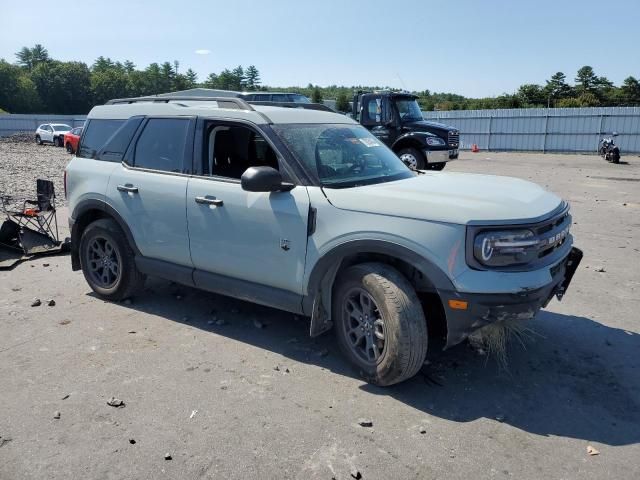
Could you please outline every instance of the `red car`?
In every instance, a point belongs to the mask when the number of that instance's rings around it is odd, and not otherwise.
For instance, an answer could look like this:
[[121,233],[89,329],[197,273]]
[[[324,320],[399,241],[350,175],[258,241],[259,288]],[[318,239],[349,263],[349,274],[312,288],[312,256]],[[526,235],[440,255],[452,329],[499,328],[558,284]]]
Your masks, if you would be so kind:
[[76,127],[69,132],[64,135],[64,145],[68,153],[72,154],[76,152],[78,147],[80,136],[82,132],[82,127]]

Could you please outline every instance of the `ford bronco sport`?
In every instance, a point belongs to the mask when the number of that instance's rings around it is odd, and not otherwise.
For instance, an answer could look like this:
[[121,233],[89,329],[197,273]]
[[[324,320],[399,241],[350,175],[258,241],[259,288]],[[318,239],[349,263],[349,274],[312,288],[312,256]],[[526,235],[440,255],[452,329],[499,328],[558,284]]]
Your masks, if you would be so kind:
[[77,152],[65,171],[72,237],[72,268],[83,272],[90,287],[102,298],[118,301],[133,295],[149,274],[184,284],[311,317],[310,335],[315,336],[333,328],[342,351],[368,381],[382,386],[397,383],[416,374],[426,358],[428,334],[425,312],[435,305],[445,314],[447,347],[462,342],[470,333],[490,323],[516,318],[530,319],[555,296],[562,298],[582,255],[571,243],[569,205],[533,183],[513,178],[472,174],[411,171],[394,153],[366,129],[343,115],[312,110],[250,105],[240,98],[217,98],[152,97],[114,101],[91,109]]

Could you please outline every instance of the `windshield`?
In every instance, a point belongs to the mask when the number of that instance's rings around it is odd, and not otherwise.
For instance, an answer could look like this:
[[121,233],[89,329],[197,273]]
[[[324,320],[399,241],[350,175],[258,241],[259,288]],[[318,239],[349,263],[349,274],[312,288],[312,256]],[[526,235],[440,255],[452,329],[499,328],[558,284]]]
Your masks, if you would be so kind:
[[423,120],[422,113],[419,106],[417,102],[414,98],[407,97],[405,98],[399,97],[394,100],[401,119],[405,121],[414,120]]
[[306,97],[302,95],[298,94],[292,94],[291,97],[292,97],[292,101],[296,103],[302,103],[307,104],[311,103],[309,99]]
[[273,129],[295,156],[312,171],[324,187],[335,188],[345,188],[392,181],[412,177],[412,173],[397,156],[366,129],[358,125],[332,124],[289,124],[273,126]]
[[73,129],[68,125],[64,124],[52,124],[51,126],[53,127],[54,131],[58,131],[69,130]]

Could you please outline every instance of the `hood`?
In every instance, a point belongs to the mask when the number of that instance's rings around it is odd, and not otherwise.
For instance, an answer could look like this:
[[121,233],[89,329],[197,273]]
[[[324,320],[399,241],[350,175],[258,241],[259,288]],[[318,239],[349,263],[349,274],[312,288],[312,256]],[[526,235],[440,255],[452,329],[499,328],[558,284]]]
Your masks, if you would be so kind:
[[341,209],[401,217],[460,224],[526,223],[540,220],[558,208],[562,203],[561,199],[538,185],[524,180],[510,177],[462,173],[430,172],[407,179],[386,183],[343,189],[334,189],[324,188],[325,195],[334,206]]
[[406,126],[413,128],[417,130],[426,129],[431,129],[451,131],[457,131],[459,130],[455,127],[437,122],[435,122],[424,120],[417,120],[419,121],[414,121],[406,124]]

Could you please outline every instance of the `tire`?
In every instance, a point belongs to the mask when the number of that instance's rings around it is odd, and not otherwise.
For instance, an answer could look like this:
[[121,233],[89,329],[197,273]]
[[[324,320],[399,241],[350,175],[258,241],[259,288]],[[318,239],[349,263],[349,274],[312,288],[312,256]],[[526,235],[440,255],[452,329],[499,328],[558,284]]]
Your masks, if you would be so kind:
[[398,157],[412,170],[421,170],[425,168],[426,162],[423,154],[418,150],[414,148],[406,148],[401,150],[397,153]]
[[[407,279],[395,269],[387,265],[379,263],[363,263],[348,268],[339,277],[334,288],[332,311],[335,331],[339,346],[346,358],[356,367],[360,374],[367,382],[381,386],[387,386],[401,382],[415,375],[423,365],[427,350],[428,338],[427,325],[422,307],[414,289]],[[363,314],[354,316],[355,311]]]
[[[138,271],[135,265],[135,255],[119,225],[113,219],[99,219],[88,225],[81,235],[79,254],[82,270],[86,281],[95,293],[105,300],[118,301],[130,297],[144,284],[145,276]],[[100,248],[104,256],[100,257]]]
[[43,143],[40,136],[38,135],[36,135],[35,138],[35,140],[38,145],[42,145]]
[[446,162],[437,162],[439,163],[428,164],[428,169],[431,170],[440,171],[444,169],[446,165]]
[[620,156],[619,149],[618,151],[617,149],[613,151],[611,155],[612,156],[612,160],[614,164],[619,164],[620,160]]
[[73,148],[70,142],[67,142],[66,147],[66,149],[67,153],[71,154],[75,153],[74,152]]

